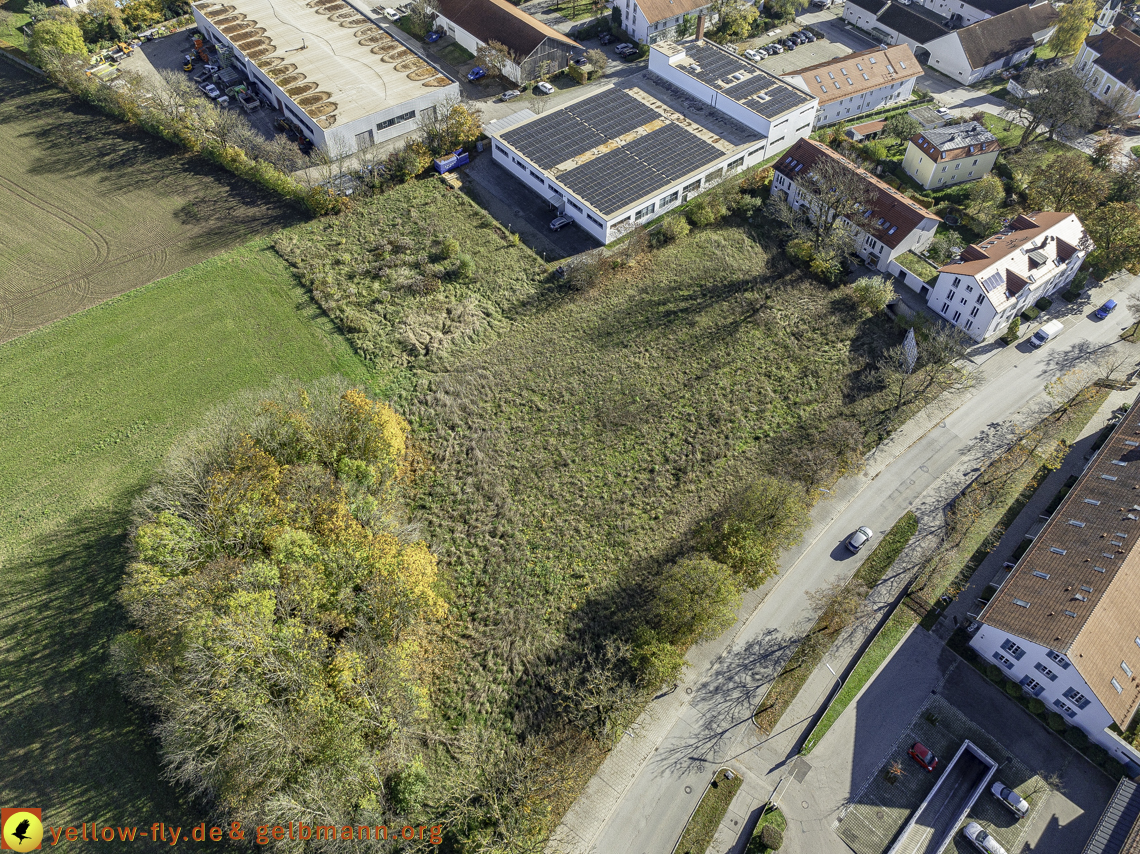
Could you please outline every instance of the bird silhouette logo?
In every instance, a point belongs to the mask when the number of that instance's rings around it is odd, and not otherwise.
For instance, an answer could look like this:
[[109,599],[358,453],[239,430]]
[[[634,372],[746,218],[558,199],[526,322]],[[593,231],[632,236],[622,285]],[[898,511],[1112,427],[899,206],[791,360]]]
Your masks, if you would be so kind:
[[4,808],[0,810],[0,850],[7,850],[19,852],[27,852],[40,849],[43,835],[42,814],[41,809],[25,808],[14,809]]

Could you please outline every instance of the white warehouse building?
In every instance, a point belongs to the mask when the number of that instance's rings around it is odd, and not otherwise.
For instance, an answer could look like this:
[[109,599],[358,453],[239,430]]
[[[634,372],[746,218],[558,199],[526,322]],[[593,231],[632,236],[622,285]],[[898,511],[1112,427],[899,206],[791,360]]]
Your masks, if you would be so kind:
[[493,160],[602,243],[608,243],[634,227],[691,198],[735,172],[757,164],[810,133],[817,105],[815,97],[767,72],[751,62],[707,41],[680,43],[664,42],[651,46],[649,72],[537,116],[528,109],[488,125]]
[[318,147],[334,153],[348,153],[414,129],[414,119],[445,99],[459,97],[459,84],[342,0],[233,0],[226,4],[205,0],[192,6],[196,23],[208,40],[232,49],[235,66],[257,87],[258,95],[297,122]]

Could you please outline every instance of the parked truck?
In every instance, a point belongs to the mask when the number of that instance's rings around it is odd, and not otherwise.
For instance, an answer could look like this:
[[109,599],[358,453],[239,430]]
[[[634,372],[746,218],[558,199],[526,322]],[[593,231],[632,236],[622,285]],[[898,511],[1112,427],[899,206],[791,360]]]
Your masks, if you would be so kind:
[[1047,323],[1039,329],[1030,339],[1030,344],[1034,349],[1039,348],[1057,336],[1063,328],[1063,323],[1059,320],[1054,320]]

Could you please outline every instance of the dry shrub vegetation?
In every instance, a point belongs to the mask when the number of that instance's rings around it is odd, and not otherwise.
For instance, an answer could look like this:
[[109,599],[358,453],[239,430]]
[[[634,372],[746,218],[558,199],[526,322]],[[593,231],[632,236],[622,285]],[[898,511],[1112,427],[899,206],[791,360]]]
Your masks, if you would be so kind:
[[426,737],[431,762],[485,794],[463,803],[458,823],[469,845],[519,851],[544,839],[611,743],[636,716],[647,696],[678,675],[688,644],[731,626],[741,591],[771,576],[780,550],[798,539],[819,489],[856,465],[867,442],[941,386],[932,367],[922,392],[899,392],[880,357],[903,337],[883,315],[868,318],[847,287],[817,283],[786,262],[774,235],[759,232],[742,219],[757,208],[738,192],[718,195],[717,224],[671,235],[654,251],[642,229],[616,248],[579,261],[563,285],[553,281],[537,258],[461,195],[446,192],[434,181],[397,188],[347,216],[308,224],[283,233],[276,246],[362,353],[376,363],[384,390],[432,456],[432,469],[411,508],[439,560],[450,603],[442,630],[453,657],[433,696],[435,723]]
[[545,268],[533,253],[516,242],[490,217],[467,198],[447,191],[439,181],[418,181],[371,200],[350,216],[318,220],[280,234],[275,245],[279,253],[290,263],[324,309],[341,326],[361,355],[384,364],[400,364],[422,356],[436,355],[453,342],[470,338],[492,325],[532,292]]

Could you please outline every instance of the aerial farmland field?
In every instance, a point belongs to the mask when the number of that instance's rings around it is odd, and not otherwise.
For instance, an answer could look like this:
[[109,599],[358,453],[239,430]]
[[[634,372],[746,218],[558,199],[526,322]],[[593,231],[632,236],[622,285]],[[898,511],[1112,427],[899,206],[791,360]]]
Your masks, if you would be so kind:
[[296,215],[255,188],[130,127],[101,116],[94,109],[10,66],[0,66],[0,341],[6,341],[58,319],[178,271],[249,239],[294,221]]

